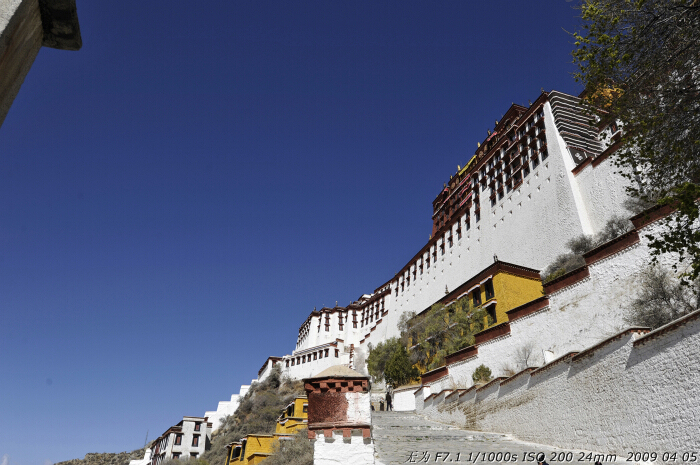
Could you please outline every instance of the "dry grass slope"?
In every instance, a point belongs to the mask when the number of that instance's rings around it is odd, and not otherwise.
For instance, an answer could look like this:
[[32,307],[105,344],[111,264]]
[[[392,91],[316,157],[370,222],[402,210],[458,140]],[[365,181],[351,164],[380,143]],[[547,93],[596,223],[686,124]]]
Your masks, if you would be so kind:
[[143,459],[145,452],[145,448],[141,448],[130,452],[110,453],[87,453],[83,459],[74,459],[57,463],[54,465],[128,465],[131,460]]

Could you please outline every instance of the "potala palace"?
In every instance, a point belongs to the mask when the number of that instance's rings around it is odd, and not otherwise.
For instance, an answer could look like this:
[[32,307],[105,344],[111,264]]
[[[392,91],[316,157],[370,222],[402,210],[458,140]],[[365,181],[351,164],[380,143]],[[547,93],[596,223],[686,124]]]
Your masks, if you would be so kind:
[[[347,306],[314,310],[301,323],[292,352],[268,356],[252,383],[264,380],[276,365],[290,379],[303,379],[306,394],[295,397],[279,416],[274,434],[249,434],[228,446],[224,465],[260,463],[270,456],[276,444],[305,429],[313,443],[315,464],[381,465],[371,405],[371,386],[364,363],[373,346],[400,334],[398,323],[404,313],[425,314],[435,304],[447,305],[465,297],[487,312],[489,325],[474,335],[474,343],[445,356],[445,365],[421,374],[420,383],[393,389],[394,410],[468,430],[509,435],[541,445],[603,452],[600,462],[614,456],[636,463],[657,461],[649,455],[654,452],[663,463],[698,463],[700,455],[700,309],[658,328],[629,327],[626,308],[639,294],[639,279],[652,260],[649,242],[662,225],[660,220],[674,213],[671,207],[655,207],[633,216],[625,209],[626,185],[611,157],[619,146],[620,123],[612,119],[590,125],[577,97],[555,91],[543,92],[527,107],[513,104],[467,160],[455,160],[458,169],[445,180],[432,202],[432,229],[429,241],[402,266],[398,273],[371,291],[358,289],[359,298]],[[0,125],[41,47],[77,50],[82,44],[74,0],[0,1]],[[250,386],[241,386],[240,391],[200,417],[186,416],[149,445],[142,460],[133,460],[130,465],[158,465],[170,459],[198,459],[206,452],[221,419],[235,412]],[[629,217],[630,229],[582,254],[585,264],[543,283],[540,272],[568,250],[567,242],[577,236],[598,234],[612,217]],[[482,364],[490,368],[494,378],[482,384],[474,384],[471,374]],[[669,254],[658,256],[657,263],[668,270],[679,258]],[[525,363],[512,364],[526,350]]]
[[273,364],[280,363],[287,376],[299,379],[310,377],[332,365],[341,364],[362,370],[354,361],[366,359],[369,348],[388,338],[400,335],[396,324],[405,311],[424,312],[437,302],[447,303],[468,294],[487,308],[497,325],[509,321],[508,311],[542,296],[540,273],[556,256],[567,251],[565,243],[575,235],[596,233],[612,215],[630,215],[621,205],[625,197],[624,183],[608,157],[619,134],[616,124],[601,128],[590,127],[574,96],[553,91],[543,93],[527,108],[513,104],[469,161],[448,178],[432,203],[432,230],[430,240],[391,278],[346,307],[323,308],[312,312],[300,326],[296,346],[291,354],[269,358],[259,374],[262,378]]
[[[432,203],[432,230],[429,241],[406,262],[397,274],[345,307],[314,309],[300,325],[295,348],[289,354],[268,356],[253,382],[263,381],[277,364],[287,378],[304,379],[308,400],[308,436],[314,440],[314,463],[376,463],[370,411],[370,397],[365,360],[374,345],[401,334],[397,325],[404,312],[425,313],[436,303],[447,305],[465,296],[489,314],[489,326],[474,335],[475,343],[446,356],[444,366],[421,374],[421,384],[394,388],[394,409],[474,430],[514,434],[520,439],[555,446],[620,453],[632,447],[660,449],[698,443],[692,432],[700,426],[694,412],[699,410],[700,312],[695,312],[659,329],[629,327],[626,310],[639,291],[639,276],[651,261],[649,238],[673,209],[656,207],[634,216],[625,209],[626,181],[611,159],[621,137],[619,122],[611,120],[591,126],[578,97],[551,90],[543,93],[527,107],[513,104],[469,159],[444,181]],[[567,242],[576,236],[598,234],[612,217],[630,218],[629,230],[583,254],[586,264],[544,283],[540,274],[556,257],[568,251]],[[228,463],[256,463],[270,452],[245,446],[252,436],[230,445]],[[221,418],[234,412],[248,386],[241,386],[241,392],[202,417],[214,432]],[[485,385],[474,384],[471,374],[482,364],[490,368],[495,379]],[[657,260],[668,269],[678,258],[665,254]],[[513,363],[524,349],[531,355],[524,363]],[[148,460],[154,465],[169,457],[163,453]],[[532,418],[547,418],[542,427],[533,427]]]

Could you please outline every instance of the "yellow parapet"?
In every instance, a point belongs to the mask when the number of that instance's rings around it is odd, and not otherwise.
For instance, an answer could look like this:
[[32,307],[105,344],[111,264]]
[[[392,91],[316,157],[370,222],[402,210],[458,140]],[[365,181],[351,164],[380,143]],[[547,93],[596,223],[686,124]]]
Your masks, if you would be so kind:
[[[497,300],[496,312],[496,321],[493,323],[501,323],[509,320],[506,312],[523,304],[543,296],[543,289],[541,281],[539,277],[533,278],[514,274],[507,272],[499,272],[494,274],[492,279],[494,291],[494,299]],[[484,303],[488,303],[485,298]]]
[[300,430],[307,427],[308,415],[307,411],[308,405],[308,400],[306,396],[301,396],[294,399],[285,409],[277,422],[275,433],[278,434],[294,434]]

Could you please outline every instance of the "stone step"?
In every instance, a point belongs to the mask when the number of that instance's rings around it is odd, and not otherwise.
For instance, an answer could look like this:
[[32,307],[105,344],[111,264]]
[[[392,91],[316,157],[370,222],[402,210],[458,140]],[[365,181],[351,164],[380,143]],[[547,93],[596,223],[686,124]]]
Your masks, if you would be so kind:
[[[553,464],[592,464],[594,461],[578,460],[586,457],[587,452],[581,451],[559,449],[555,447],[519,441],[505,434],[464,430],[454,426],[439,423],[425,419],[413,412],[376,412],[372,413],[372,435],[374,442],[377,465],[388,465],[410,463],[454,463],[467,462],[481,464],[512,463],[537,465],[536,455],[543,452],[546,456],[546,461]],[[610,462],[603,459],[604,464]]]

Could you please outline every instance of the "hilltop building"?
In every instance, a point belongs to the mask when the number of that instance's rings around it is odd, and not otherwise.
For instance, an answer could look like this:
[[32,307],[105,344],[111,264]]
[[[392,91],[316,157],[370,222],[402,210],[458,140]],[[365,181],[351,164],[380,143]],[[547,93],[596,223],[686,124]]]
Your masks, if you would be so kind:
[[143,461],[132,461],[130,465],[142,464],[146,459],[150,459],[147,465],[158,465],[166,460],[172,459],[199,458],[204,452],[210,448],[211,443],[212,423],[208,422],[206,417],[190,417],[186,416],[176,425],[171,427],[155,440],[150,448],[146,451],[146,455]]
[[580,234],[596,234],[612,216],[627,214],[623,206],[626,180],[617,173],[609,155],[615,151],[621,131],[615,121],[598,127],[591,126],[581,108],[579,98],[556,91],[543,92],[529,107],[513,104],[463,167],[459,165],[432,201],[432,229],[429,241],[389,280],[345,307],[314,309],[299,328],[295,351],[283,357],[270,357],[258,375],[262,380],[276,363],[280,363],[285,374],[296,379],[307,378],[333,365],[342,364],[361,370],[365,368],[355,360],[364,360],[373,345],[400,334],[396,324],[403,312],[423,313],[436,303],[448,303],[466,295],[486,306],[495,326],[508,321],[508,311],[543,295],[539,273],[557,256],[568,251],[565,242]]

